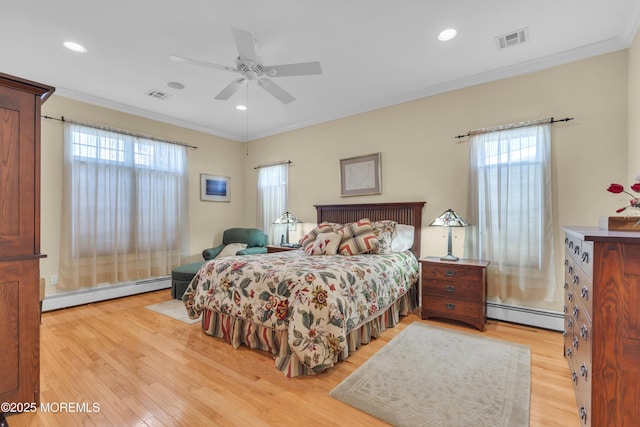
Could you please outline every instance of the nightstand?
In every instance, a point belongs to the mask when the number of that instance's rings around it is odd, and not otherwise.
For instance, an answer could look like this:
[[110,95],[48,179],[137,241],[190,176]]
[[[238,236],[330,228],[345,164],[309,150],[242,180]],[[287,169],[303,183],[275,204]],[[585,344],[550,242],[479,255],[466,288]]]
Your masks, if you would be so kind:
[[422,319],[437,317],[455,320],[466,323],[484,332],[486,316],[486,269],[490,262],[481,260],[461,259],[457,261],[444,261],[437,257],[420,258],[422,273],[422,304],[421,315]]
[[289,247],[277,245],[267,245],[267,253],[273,253],[287,251],[300,249],[300,247]]

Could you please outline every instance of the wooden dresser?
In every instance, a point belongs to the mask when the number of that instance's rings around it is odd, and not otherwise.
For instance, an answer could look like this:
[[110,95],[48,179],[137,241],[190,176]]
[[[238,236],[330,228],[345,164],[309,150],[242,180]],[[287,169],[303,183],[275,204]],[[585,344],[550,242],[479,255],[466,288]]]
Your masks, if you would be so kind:
[[581,425],[592,426],[637,426],[640,419],[640,232],[619,232],[603,230],[593,227],[565,227],[565,273],[564,277],[565,307],[564,355],[568,363],[577,401],[577,409]]
[[477,260],[461,259],[457,261],[444,261],[436,257],[420,258],[422,273],[422,308],[421,315],[422,319],[433,317],[445,318],[460,321],[471,325],[484,332],[486,316],[486,268],[490,262]]
[[[39,343],[40,309],[39,274],[40,244],[40,125],[41,103],[55,90],[51,87],[0,73],[0,326],[0,401],[22,405],[30,403],[39,404]],[[19,411],[22,406],[15,406]]]

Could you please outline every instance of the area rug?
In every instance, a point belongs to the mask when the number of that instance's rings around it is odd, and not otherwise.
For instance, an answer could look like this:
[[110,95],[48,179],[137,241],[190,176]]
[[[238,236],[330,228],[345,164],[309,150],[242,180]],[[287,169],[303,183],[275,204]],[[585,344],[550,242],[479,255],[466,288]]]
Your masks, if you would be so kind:
[[517,427],[529,425],[530,391],[530,349],[526,346],[429,325],[414,321],[328,394],[333,397],[395,426],[432,426],[436,427],[457,426]]
[[193,324],[198,323],[202,320],[198,319],[190,319],[187,314],[184,304],[181,300],[174,300],[176,299],[148,306],[145,307],[145,308],[188,324]]

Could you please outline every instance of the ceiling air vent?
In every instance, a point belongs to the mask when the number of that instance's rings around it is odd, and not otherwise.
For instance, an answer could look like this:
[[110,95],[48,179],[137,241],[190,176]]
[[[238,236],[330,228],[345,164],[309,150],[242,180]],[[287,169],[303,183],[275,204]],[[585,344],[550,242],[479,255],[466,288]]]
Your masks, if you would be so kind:
[[170,96],[170,95],[164,92],[157,90],[150,90],[145,94],[151,97],[156,98],[162,100],[164,100]]
[[529,40],[529,31],[528,28],[518,30],[499,36],[495,37],[498,49],[504,49],[508,47],[524,43]]

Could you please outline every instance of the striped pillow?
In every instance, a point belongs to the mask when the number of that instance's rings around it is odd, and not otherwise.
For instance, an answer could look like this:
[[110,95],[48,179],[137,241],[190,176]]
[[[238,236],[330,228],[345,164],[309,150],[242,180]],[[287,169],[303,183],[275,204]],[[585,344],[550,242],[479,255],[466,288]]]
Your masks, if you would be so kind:
[[338,253],[342,255],[354,255],[372,252],[376,252],[379,245],[379,242],[372,227],[371,222],[368,218],[365,218],[353,223],[345,224],[341,231],[342,237]]

